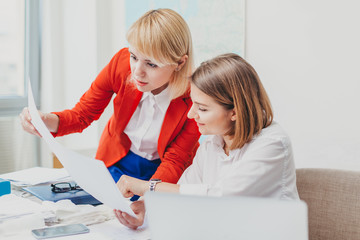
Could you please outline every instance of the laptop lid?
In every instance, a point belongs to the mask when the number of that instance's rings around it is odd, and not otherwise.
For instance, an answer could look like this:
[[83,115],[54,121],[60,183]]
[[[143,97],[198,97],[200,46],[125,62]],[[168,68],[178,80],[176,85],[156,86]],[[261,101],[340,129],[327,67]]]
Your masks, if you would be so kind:
[[211,240],[239,239],[266,240],[308,240],[307,205],[302,201],[285,201],[266,198],[234,197],[212,197],[194,196],[174,194],[154,192],[148,192],[145,196],[145,203],[147,211],[148,221],[149,226],[152,236],[151,240],[184,240],[198,239]]

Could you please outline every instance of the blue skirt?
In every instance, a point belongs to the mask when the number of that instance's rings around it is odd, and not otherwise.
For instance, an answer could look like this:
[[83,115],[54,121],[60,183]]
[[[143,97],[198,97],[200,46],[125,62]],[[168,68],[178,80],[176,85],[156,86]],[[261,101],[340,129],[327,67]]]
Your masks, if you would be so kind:
[[[109,171],[113,178],[116,183],[123,174],[136,178],[143,180],[150,180],[150,179],[157,169],[161,162],[161,159],[151,160],[151,161],[135,154],[133,152],[129,151],[127,155],[116,163],[108,168]],[[135,196],[130,199],[133,201],[135,201],[140,197],[135,195]]]

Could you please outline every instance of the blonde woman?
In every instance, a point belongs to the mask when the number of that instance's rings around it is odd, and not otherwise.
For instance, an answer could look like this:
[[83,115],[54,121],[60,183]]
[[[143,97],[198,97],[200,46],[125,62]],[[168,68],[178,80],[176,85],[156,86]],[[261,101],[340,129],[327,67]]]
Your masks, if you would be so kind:
[[[278,123],[273,121],[273,113],[269,99],[257,74],[250,64],[236,54],[225,54],[203,63],[193,74],[191,78],[191,97],[193,104],[188,114],[188,118],[196,120],[201,134],[211,135],[202,142],[197,152],[193,163],[183,174],[177,184],[163,183],[155,183],[139,180],[125,175],[121,177],[117,185],[125,197],[130,197],[135,194],[142,196],[148,190],[186,194],[216,196],[243,196],[266,197],[281,199],[299,199],[296,186],[295,167],[290,139]],[[134,229],[142,225],[145,211],[143,201],[138,201],[131,206],[139,218],[134,218],[118,210],[114,210],[119,221],[123,224]]]
[[[104,161],[115,181],[125,174],[139,179],[148,180],[152,178],[160,179],[164,182],[176,183],[183,172],[191,163],[196,151],[200,134],[194,120],[187,119],[187,114],[192,104],[189,94],[189,85],[188,78],[191,74],[193,69],[193,55],[191,34],[185,21],[179,14],[169,9],[160,9],[147,12],[131,26],[127,33],[127,39],[130,46],[120,50],[100,73],[73,109],[50,113],[42,114],[42,118],[49,129],[55,136],[59,136],[82,131],[101,115],[115,93],[113,102],[114,111],[103,132],[95,158]],[[31,123],[28,111],[25,107],[20,116],[24,130],[33,134],[39,135]]]

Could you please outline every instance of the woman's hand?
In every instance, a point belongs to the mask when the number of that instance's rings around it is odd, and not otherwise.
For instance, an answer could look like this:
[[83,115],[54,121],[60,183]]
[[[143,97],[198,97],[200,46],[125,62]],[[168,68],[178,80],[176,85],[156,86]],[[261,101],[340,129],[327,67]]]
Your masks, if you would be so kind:
[[138,218],[133,217],[126,213],[119,210],[114,209],[114,211],[115,215],[120,222],[121,223],[129,228],[134,229],[134,230],[141,226],[144,223],[145,209],[144,201],[142,199],[141,201],[137,201],[133,202],[130,206],[131,208],[134,212],[137,217]]
[[[29,133],[41,137],[39,133],[35,128],[31,122],[31,117],[27,107],[25,107],[19,116],[21,121],[21,124],[24,130]],[[45,124],[51,133],[52,132],[56,133],[58,131],[59,123],[59,118],[57,115],[49,113],[43,113],[39,111],[39,114],[42,120]]]
[[135,195],[143,196],[145,192],[149,189],[148,181],[146,181],[134,178],[126,175],[122,175],[118,182],[117,181],[117,186],[125,198],[127,198],[131,197]]

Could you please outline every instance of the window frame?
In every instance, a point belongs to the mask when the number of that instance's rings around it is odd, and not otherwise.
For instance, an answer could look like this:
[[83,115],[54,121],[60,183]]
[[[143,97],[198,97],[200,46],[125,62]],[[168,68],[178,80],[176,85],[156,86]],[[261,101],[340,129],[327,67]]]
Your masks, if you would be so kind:
[[25,54],[25,63],[23,80],[24,84],[24,96],[12,96],[0,97],[0,116],[12,116],[16,115],[20,113],[22,109],[28,105],[27,100],[28,79],[30,76],[34,98],[36,104],[39,109],[40,107],[40,77],[41,63],[40,65],[41,57],[41,22],[40,11],[41,9],[40,0],[25,0]]

